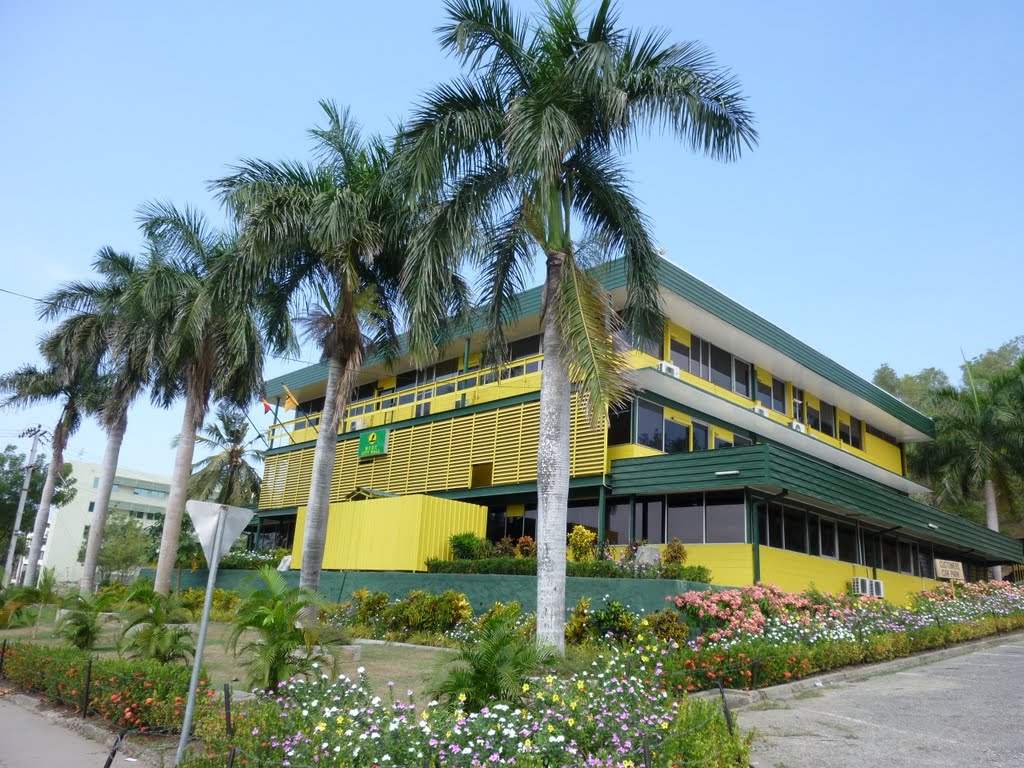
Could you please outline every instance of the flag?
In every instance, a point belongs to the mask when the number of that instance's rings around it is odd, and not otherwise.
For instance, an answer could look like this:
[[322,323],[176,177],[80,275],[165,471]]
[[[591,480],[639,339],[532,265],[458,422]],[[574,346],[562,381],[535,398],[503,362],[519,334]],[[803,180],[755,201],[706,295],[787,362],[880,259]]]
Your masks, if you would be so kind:
[[292,392],[286,386],[282,385],[283,388],[286,395],[284,406],[286,410],[296,410],[299,406],[299,402]]
[[260,398],[260,402],[264,405],[264,413],[266,414],[271,412],[272,408],[265,395],[261,394]]

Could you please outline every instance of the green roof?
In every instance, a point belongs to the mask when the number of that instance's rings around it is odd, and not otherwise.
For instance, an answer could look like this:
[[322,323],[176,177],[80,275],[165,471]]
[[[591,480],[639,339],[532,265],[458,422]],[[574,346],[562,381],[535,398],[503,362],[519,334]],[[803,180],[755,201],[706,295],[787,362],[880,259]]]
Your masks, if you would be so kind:
[[[659,265],[659,281],[661,286],[789,357],[797,363],[877,407],[923,434],[934,437],[934,425],[931,419],[859,376],[665,259],[661,259]],[[327,379],[326,365],[318,364],[269,380],[264,393],[269,397],[283,397],[285,385],[292,391]],[[610,291],[626,286],[626,273],[622,259],[598,266],[596,270],[603,286]],[[510,321],[538,314],[540,310],[541,288],[535,287],[519,294],[515,311],[510,314]],[[485,330],[486,320],[481,312],[472,315],[459,335],[469,335]],[[370,364],[381,361],[371,358]]]
[[[1021,541],[962,518],[915,501],[880,484],[783,446],[771,443],[725,449],[618,460],[612,463],[611,487],[614,494],[644,494],[759,486],[782,489],[891,526],[904,532],[973,552],[989,562],[1024,562],[1024,552]],[[715,475],[726,470],[730,475]]]

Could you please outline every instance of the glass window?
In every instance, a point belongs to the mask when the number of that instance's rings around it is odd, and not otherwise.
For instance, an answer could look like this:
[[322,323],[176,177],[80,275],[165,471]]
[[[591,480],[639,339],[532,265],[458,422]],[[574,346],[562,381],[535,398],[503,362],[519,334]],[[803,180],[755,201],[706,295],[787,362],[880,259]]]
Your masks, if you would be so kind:
[[772,390],[771,385],[758,379],[757,384],[757,399],[760,404],[767,408],[772,408]]
[[768,505],[767,515],[767,545],[772,547],[783,548],[784,542],[783,508],[780,504],[772,503]]
[[933,560],[929,553],[919,548],[918,555],[918,570],[916,573],[926,578],[934,578],[933,565]]
[[708,450],[709,446],[709,430],[708,426],[702,424],[694,423],[692,427],[693,441],[693,451],[699,451]]
[[772,399],[773,397],[772,407],[774,411],[784,414],[786,413],[786,387],[785,382],[773,377],[772,390]]
[[664,449],[666,453],[673,453],[686,452],[690,450],[690,429],[688,425],[677,422],[667,418],[664,422]]
[[836,525],[833,521],[819,517],[820,543],[820,555],[829,558],[837,558],[836,532]]
[[820,431],[824,434],[835,437],[835,428],[836,418],[834,406],[824,401],[820,401],[821,423]]
[[840,560],[847,562],[854,563],[858,563],[856,528],[851,525],[841,523],[837,525],[838,537],[838,556]]
[[639,400],[638,408],[637,443],[659,450],[663,450],[663,408],[643,400]]
[[99,481],[99,477],[94,477],[93,486],[93,488],[97,488],[98,486]]
[[790,508],[784,509],[784,519],[785,549],[796,552],[806,553],[806,536],[805,517],[803,511]]
[[726,439],[716,436],[715,438],[714,445],[715,449],[728,448],[733,447],[733,443]]
[[899,570],[898,553],[898,548],[897,541],[889,537],[882,537],[881,542],[881,567],[885,570],[896,572]]
[[704,543],[704,516],[703,493],[671,495],[668,499],[666,534],[666,541],[676,538],[685,543]]
[[746,509],[743,491],[729,491],[706,494],[706,543],[741,543],[745,541],[745,525]]
[[636,500],[635,511],[636,518],[635,523],[635,537],[647,541],[652,544],[665,543],[664,532],[664,497],[650,497]]
[[806,423],[806,417],[804,409],[804,392],[802,389],[794,387],[793,390],[793,419],[802,423]]
[[735,446],[748,446],[753,445],[753,441],[749,438],[738,434],[734,436],[733,442]]
[[690,373],[706,380],[710,380],[710,344],[696,336],[691,336],[691,344]]
[[575,525],[582,525],[596,533],[598,529],[599,511],[597,499],[590,500],[576,500],[568,502],[567,515],[566,519],[567,523],[566,533],[568,534]]
[[630,503],[626,500],[611,502],[607,506],[606,542],[611,545],[628,544],[630,539]]
[[806,424],[813,429],[821,431],[821,421],[820,412],[815,408],[809,405],[806,407],[807,419]]
[[898,541],[899,557],[899,571],[903,573],[912,573],[913,565],[913,556],[911,543],[906,541]]
[[508,346],[509,359],[514,360],[525,357],[533,356],[540,353],[540,335],[534,335],[528,337],[510,342]]
[[733,388],[736,393],[745,397],[750,397],[750,365],[738,358],[734,358],[734,381]]
[[90,501],[88,505],[88,512],[93,512],[95,508],[95,501]]
[[859,450],[863,450],[863,422],[855,417],[851,417],[850,429],[851,433],[851,440],[850,444],[855,448]]
[[459,371],[459,360],[454,358],[440,363],[435,366],[435,370],[434,374],[435,380],[443,380],[457,375]]
[[847,445],[851,445],[852,440],[851,433],[851,429],[849,424],[840,421],[838,432],[840,441]]
[[817,515],[808,514],[808,554],[818,556],[821,554],[820,541],[819,519]]
[[417,382],[417,371],[415,370],[401,372],[396,375],[396,383],[395,390],[407,389],[415,386]]
[[627,444],[631,442],[631,429],[632,411],[631,402],[617,408],[613,407],[609,409],[608,434],[608,445],[616,445]]
[[732,367],[732,357],[730,353],[711,344],[710,349],[710,377],[711,383],[726,389],[732,389],[733,372]]
[[684,371],[690,371],[690,347],[677,339],[672,338],[670,345],[670,357],[672,364]]
[[893,445],[899,446],[900,444],[897,438],[867,423],[866,428],[867,433],[884,441],[888,442]]
[[863,532],[862,538],[863,540],[864,564],[873,567],[882,567],[878,558],[879,536],[877,533]]

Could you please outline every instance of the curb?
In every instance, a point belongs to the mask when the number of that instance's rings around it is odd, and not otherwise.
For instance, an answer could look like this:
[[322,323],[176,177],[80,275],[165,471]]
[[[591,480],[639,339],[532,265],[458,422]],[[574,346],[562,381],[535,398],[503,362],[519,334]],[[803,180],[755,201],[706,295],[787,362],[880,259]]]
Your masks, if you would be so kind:
[[[978,650],[1024,639],[1024,629],[971,641],[953,646],[919,653],[887,661],[841,669],[811,676],[795,681],[750,691],[725,689],[726,701],[731,709],[739,710],[766,700],[785,700],[799,693],[843,682],[856,682],[880,675],[896,672],[968,654]],[[690,695],[697,698],[717,698],[722,694],[713,689],[698,692]]]
[[395,641],[388,641],[373,639],[354,638],[352,642],[357,645],[364,645],[407,648],[430,651],[450,651],[454,649],[450,648],[414,644]]

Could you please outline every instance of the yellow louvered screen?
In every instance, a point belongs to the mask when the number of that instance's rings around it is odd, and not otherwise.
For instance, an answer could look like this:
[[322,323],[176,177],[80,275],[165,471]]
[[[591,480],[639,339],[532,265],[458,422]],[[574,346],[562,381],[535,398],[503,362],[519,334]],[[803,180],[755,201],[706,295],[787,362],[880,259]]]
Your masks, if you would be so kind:
[[[472,464],[493,463],[493,485],[502,485],[534,482],[536,478],[536,458],[539,430],[539,403],[535,401],[408,427],[391,428],[387,454],[364,460],[357,459],[358,438],[338,442],[331,487],[331,500],[338,501],[359,486],[400,495],[469,488]],[[299,506],[307,504],[314,449],[310,447],[267,457],[259,509]],[[606,433],[591,426],[583,409],[577,407],[574,395],[571,423],[571,473],[574,477],[602,474],[606,459]]]

